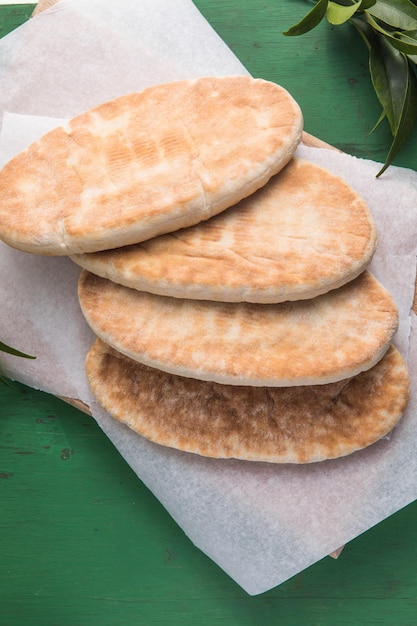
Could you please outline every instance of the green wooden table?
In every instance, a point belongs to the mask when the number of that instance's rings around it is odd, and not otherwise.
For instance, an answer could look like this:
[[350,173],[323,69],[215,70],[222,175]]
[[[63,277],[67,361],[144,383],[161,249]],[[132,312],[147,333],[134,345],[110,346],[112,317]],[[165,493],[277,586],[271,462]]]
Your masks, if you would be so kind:
[[[307,625],[382,624],[415,626],[417,619],[417,501],[348,544],[337,561],[327,557],[278,587],[257,597],[250,597],[206,556],[196,549],[145,486],[140,482],[90,417],[48,395],[14,384],[12,388],[0,384],[0,626],[177,625]],[[280,33],[299,19],[308,5],[302,0],[195,0],[196,5],[252,74],[281,83],[295,96],[304,111],[306,131],[354,155],[383,161],[390,137],[385,127],[369,137],[368,133],[380,113],[368,77],[366,51],[350,27],[335,30],[324,24],[304,38],[286,39]],[[29,18],[34,5],[0,6],[0,35],[5,34]],[[417,169],[416,135],[395,163]]]

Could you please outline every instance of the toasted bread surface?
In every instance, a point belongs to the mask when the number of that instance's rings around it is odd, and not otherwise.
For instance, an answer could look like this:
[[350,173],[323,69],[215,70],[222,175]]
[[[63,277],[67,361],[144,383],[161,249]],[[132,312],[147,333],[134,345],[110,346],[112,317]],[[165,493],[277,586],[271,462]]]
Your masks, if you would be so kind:
[[399,421],[405,409],[409,394],[409,376],[405,363],[397,349],[391,346],[383,358],[369,370],[350,379],[325,385],[282,388],[237,387],[183,378],[137,363],[97,339],[87,356],[86,369],[90,385],[99,403],[116,419],[128,425],[131,429],[156,443],[205,456],[280,463],[309,463],[345,456],[372,444],[388,434]]
[[388,348],[398,325],[398,312],[391,295],[368,270],[344,286],[310,300],[276,304],[225,303],[180,299],[140,292],[112,282],[83,270],[80,275],[78,293],[81,308],[88,323],[97,336],[116,349],[139,362],[179,375],[226,384],[261,386],[283,386],[321,384],[347,378],[369,368],[379,360]]
[[0,173],[0,238],[13,247],[40,254],[64,255],[95,251],[128,245],[205,220],[244,198],[262,186],[290,160],[301,138],[303,121],[300,107],[285,89],[271,82],[244,76],[227,76],[178,81],[159,85],[106,102],[78,116],[62,127],[52,130],[9,162]]
[[174,297],[234,302],[241,301],[271,303],[311,298],[338,287],[358,276],[369,265],[377,244],[376,228],[368,207],[361,197],[341,179],[321,167],[300,159],[292,159],[290,163],[261,189],[231,208],[212,218],[197,225],[158,237],[136,245],[108,251],[72,256],[75,262],[92,272],[121,284],[140,290]]

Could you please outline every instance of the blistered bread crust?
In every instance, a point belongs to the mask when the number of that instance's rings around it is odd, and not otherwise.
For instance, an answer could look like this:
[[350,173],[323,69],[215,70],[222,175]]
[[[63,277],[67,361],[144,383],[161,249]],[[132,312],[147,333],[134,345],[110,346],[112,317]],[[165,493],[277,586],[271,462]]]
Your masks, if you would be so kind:
[[86,369],[91,388],[99,402],[113,417],[153,442],[204,456],[281,463],[311,463],[345,456],[369,446],[387,435],[398,423],[407,405],[409,394],[409,375],[404,361],[396,348],[391,345],[383,359],[370,369],[350,379],[325,385],[282,388],[236,387],[178,377],[140,364],[124,356],[97,339],[87,356]]
[[109,249],[140,242],[152,237],[198,223],[222,211],[257,190],[288,163],[301,139],[303,120],[300,107],[285,89],[271,82],[244,76],[198,78],[157,85],[138,93],[129,94],[100,105],[47,134],[9,162],[0,173],[0,238],[13,247],[40,254],[65,255]]
[[314,299],[270,305],[246,303],[225,303],[178,299],[141,292],[122,286],[83,270],[79,278],[78,295],[83,314],[95,334],[117,350],[142,363],[178,375],[231,385],[284,386],[322,384],[347,378],[373,366],[387,350],[398,326],[398,311],[391,295],[368,270],[346,285]]
[[173,297],[234,302],[272,303],[312,298],[342,285],[356,277],[369,265],[377,246],[377,236],[374,222],[366,202],[345,182],[322,167],[294,157],[287,166],[261,189],[228,210],[195,226],[154,238],[143,243],[115,250],[72,256],[74,261],[89,271],[134,289]]

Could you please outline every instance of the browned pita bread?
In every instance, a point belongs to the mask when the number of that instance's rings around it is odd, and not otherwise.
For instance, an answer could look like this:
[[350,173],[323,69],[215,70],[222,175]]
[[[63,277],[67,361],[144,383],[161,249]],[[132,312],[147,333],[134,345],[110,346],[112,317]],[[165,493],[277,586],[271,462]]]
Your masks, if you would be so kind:
[[369,370],[350,379],[325,385],[283,388],[237,387],[178,377],[140,364],[124,356],[97,339],[87,356],[86,371],[91,388],[99,403],[116,419],[126,424],[136,432],[156,443],[205,456],[282,463],[308,463],[344,456],[370,445],[388,434],[398,422],[407,404],[409,389],[409,379],[406,366],[397,349],[392,346],[381,361]]
[[13,247],[40,254],[65,255],[102,250],[136,243],[157,235],[195,224],[222,211],[261,187],[290,160],[301,138],[303,120],[299,106],[285,89],[271,82],[244,76],[198,78],[159,85],[103,104],[75,118],[63,127],[53,130],[9,162],[0,173],[0,238]]
[[80,276],[78,294],[81,308],[88,323],[96,335],[122,353],[144,364],[179,375],[226,384],[262,386],[286,386],[328,383],[349,377],[373,366],[385,353],[397,328],[398,320],[397,309],[389,292],[367,271],[346,285],[314,299],[273,305],[245,303],[223,303],[180,299],[140,292],[117,284],[83,270]]
[[264,303],[271,303],[311,298],[338,287],[358,276],[368,265],[375,250],[377,241],[374,223],[367,205],[344,181],[321,167],[300,159],[293,159],[280,173],[272,178],[267,185],[233,207],[198,225],[158,237],[136,245],[114,250],[73,256],[74,261],[91,272],[135,289],[174,297],[234,302],[244,301]]

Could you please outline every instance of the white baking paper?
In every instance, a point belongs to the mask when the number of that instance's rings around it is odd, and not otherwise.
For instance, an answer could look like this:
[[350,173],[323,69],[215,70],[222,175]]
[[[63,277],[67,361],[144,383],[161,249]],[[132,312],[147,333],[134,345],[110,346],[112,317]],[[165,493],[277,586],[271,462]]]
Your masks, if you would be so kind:
[[[84,375],[84,358],[94,338],[79,309],[76,293],[79,268],[68,259],[40,257],[17,251],[0,244],[0,340],[38,356],[34,362],[5,355],[0,357],[3,370],[11,377],[55,395],[77,398],[88,404],[93,416],[143,482],[148,486],[190,538],[249,594],[259,594],[281,583],[417,498],[417,392],[415,383],[417,368],[417,322],[411,310],[415,278],[417,235],[417,173],[392,166],[379,181],[374,177],[381,165],[331,151],[300,146],[297,154],[326,166],[343,177],[367,199],[377,224],[380,245],[370,268],[393,294],[400,311],[400,328],[394,341],[408,361],[412,377],[412,399],[405,415],[393,434],[371,447],[343,459],[299,466],[207,459],[152,444],[113,420],[93,399]],[[105,0],[60,1],[51,9],[32,20],[0,42],[0,110],[2,117],[0,156],[3,163],[46,129],[102,100],[164,80],[208,74],[248,73],[188,0],[122,0],[116,3]]]

